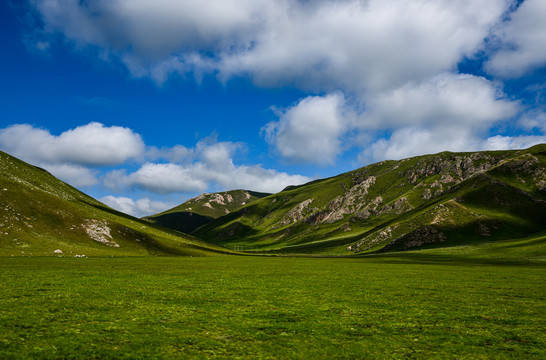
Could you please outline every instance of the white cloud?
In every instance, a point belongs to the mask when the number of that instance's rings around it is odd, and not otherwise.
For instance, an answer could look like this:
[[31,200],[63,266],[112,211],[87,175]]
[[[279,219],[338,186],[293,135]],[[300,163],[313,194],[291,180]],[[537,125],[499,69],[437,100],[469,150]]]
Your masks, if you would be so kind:
[[518,125],[524,129],[528,131],[538,131],[546,135],[546,112],[537,109],[533,109],[535,110],[528,111],[521,115],[521,116],[518,120]]
[[[484,40],[493,33],[505,46],[489,61],[488,70],[495,74],[520,73],[543,65],[545,61],[546,6],[540,0],[525,0],[504,24],[502,18],[514,0],[419,0],[354,0],[322,1],[281,0],[113,0],[109,1],[31,0],[42,17],[44,28],[37,38],[45,42],[60,34],[77,49],[91,47],[105,60],[120,59],[134,76],[151,77],[161,84],[173,74],[192,75],[198,79],[205,74],[214,74],[223,82],[237,76],[248,76],[257,84],[264,86],[289,85],[327,95],[305,97],[293,106],[279,112],[279,118],[263,127],[266,139],[279,155],[293,163],[333,164],[341,153],[352,146],[366,146],[355,141],[389,133],[388,137],[372,142],[360,158],[377,160],[403,157],[428,152],[485,148],[491,127],[516,115],[523,107],[505,97],[498,84],[481,77],[453,73],[462,59],[484,49]],[[7,145],[28,157],[30,151],[39,161],[80,165],[120,164],[133,157],[147,162],[134,172],[114,171],[106,176],[105,183],[112,188],[131,186],[158,193],[197,191],[213,185],[223,187],[248,187],[252,178],[267,192],[289,182],[302,182],[307,179],[256,166],[234,165],[233,154],[241,144],[200,142],[196,147],[145,148],[139,136],[124,128],[116,128],[121,140],[130,143],[112,157],[107,155],[118,143],[92,142],[104,128],[101,124],[90,124],[56,136],[39,129],[17,129],[46,145],[21,145],[15,141],[5,140]],[[544,132],[544,121],[539,117],[521,117],[520,126]],[[510,141],[514,144],[524,138],[491,138],[491,144]],[[78,152],[65,150],[80,144]]]
[[388,159],[395,160],[425,154],[429,154],[444,151],[466,151],[470,149],[479,150],[481,146],[481,140],[471,132],[464,128],[455,133],[451,129],[439,127],[428,129],[416,127],[406,127],[394,131],[388,139],[382,139],[378,140],[369,146],[360,156],[360,161],[366,163]]
[[45,168],[56,177],[68,183],[73,186],[78,187],[88,187],[99,184],[99,181],[97,178],[98,172],[96,171],[82,166],[69,164],[42,164],[40,163],[37,165]]
[[140,167],[137,171],[128,175],[127,182],[135,187],[147,190],[156,193],[162,194],[180,192],[193,192],[204,191],[207,187],[207,183],[203,180],[194,176],[190,170],[182,166],[169,163],[165,164],[147,163]]
[[546,136],[533,135],[509,136],[504,136],[498,135],[493,137],[488,138],[483,146],[483,150],[497,150],[520,149],[524,149],[542,143],[546,143]]
[[426,154],[431,154],[446,151],[460,152],[469,151],[497,150],[524,149],[540,143],[546,143],[546,135],[494,136],[485,139],[477,136],[470,131],[461,130],[457,133],[453,133],[452,130],[435,128],[436,129],[402,128],[394,132],[389,139],[381,139],[375,142],[361,154],[360,161],[366,163],[388,159],[392,159],[396,160]]
[[427,127],[440,125],[452,128],[471,128],[477,130],[486,128],[496,121],[514,116],[519,108],[518,103],[506,99],[500,87],[484,78],[471,75],[461,74],[443,73],[419,83],[408,83],[396,89],[371,96],[367,104],[368,108],[361,120],[360,126],[369,129],[392,129],[402,126],[416,126]]
[[269,27],[258,33],[255,46],[247,51],[223,58],[222,70],[228,73],[252,73],[258,83],[271,84],[287,82],[304,86],[329,90],[341,87],[348,91],[360,93],[374,89],[383,89],[400,85],[409,81],[422,79],[442,71],[451,70],[463,56],[473,54],[506,8],[506,1],[397,1],[373,0],[369,1],[350,1],[322,2],[318,5],[306,3],[300,7],[288,8],[277,18],[272,20]]
[[508,77],[517,77],[526,72],[546,65],[546,2],[542,0],[525,0],[512,15],[510,19],[494,34],[502,41],[502,47],[500,51],[493,55],[487,66],[488,70],[492,73]]
[[395,89],[366,95],[364,110],[357,115],[342,95],[336,93],[321,97],[308,97],[281,113],[279,120],[268,124],[265,128],[266,138],[281,156],[293,162],[300,163],[332,164],[342,151],[351,146],[362,146],[366,143],[357,143],[358,139],[367,138],[366,134],[375,134],[386,131],[391,133],[391,137],[373,142],[360,158],[366,162],[391,158],[400,158],[420,154],[447,150],[460,151],[479,148],[488,130],[494,125],[515,116],[521,107],[519,103],[506,98],[499,85],[484,78],[465,74],[443,73],[419,82],[411,82]]
[[181,145],[176,145],[172,147],[164,147],[160,148],[154,147],[149,147],[146,151],[145,157],[151,161],[158,160],[166,160],[170,162],[175,163],[190,161],[194,159],[194,150]]
[[131,198],[125,197],[117,197],[111,195],[98,199],[105,204],[124,213],[132,215],[136,217],[140,217],[155,214],[164,211],[177,205],[172,203],[157,201],[146,198],[137,199],[136,201]]
[[495,124],[515,116],[520,108],[519,103],[508,100],[497,86],[484,78],[468,75],[442,74],[421,83],[410,83],[389,92],[379,94],[369,101],[369,109],[360,117],[358,126],[363,131],[390,129],[392,133],[388,139],[380,139],[371,144],[361,155],[361,162],[377,161],[387,159],[398,159],[426,153],[434,153],[448,150],[453,151],[479,150],[484,148],[484,139],[488,130]]
[[140,136],[128,128],[116,126],[107,127],[99,123],[93,122],[64,132],[57,136],[51,134],[48,130],[34,127],[27,124],[18,124],[9,126],[0,130],[0,148],[14,156],[32,164],[43,167],[59,178],[77,187],[88,187],[98,184],[97,171],[88,167],[119,165],[124,163],[129,159],[141,156],[144,150],[144,144]]
[[196,150],[201,161],[207,165],[207,167],[216,169],[219,171],[229,168],[233,165],[232,160],[233,155],[238,149],[242,148],[242,144],[230,142],[216,142],[209,138],[208,140],[199,142],[196,147]]
[[140,136],[128,128],[116,126],[107,127],[97,122],[93,122],[64,132],[57,136],[51,134],[48,130],[37,128],[27,124],[12,125],[0,130],[0,147],[11,154],[28,162],[46,164],[70,164],[84,166],[95,166],[118,165],[124,163],[129,159],[141,156],[145,148],[144,144]]
[[273,146],[283,158],[295,163],[307,163],[332,164],[342,149],[340,137],[347,128],[347,119],[344,113],[345,99],[341,94],[336,93],[321,97],[317,96],[304,98],[292,107],[281,112],[279,120],[271,122],[264,127],[267,141]]
[[235,165],[232,158],[234,153],[241,145],[236,143],[226,142],[211,143],[210,140],[200,142],[196,145],[195,152],[198,160],[185,164],[161,163],[147,163],[143,165],[136,171],[128,174],[125,170],[116,170],[109,173],[105,176],[104,185],[112,190],[121,191],[127,187],[141,189],[158,194],[202,192],[210,188],[220,188],[224,190],[241,188],[249,190],[268,192],[277,192],[289,185],[301,184],[311,180],[305,176],[293,175],[269,169],[265,169],[259,165],[250,166],[244,165]]
[[[130,189],[142,189],[156,194],[189,193],[201,192],[211,188],[219,187],[223,189],[242,188],[259,191],[270,192],[278,191],[288,185],[299,184],[311,180],[305,176],[292,175],[264,168],[258,165],[234,165],[233,160],[234,153],[245,147],[242,143],[218,142],[212,137],[198,142],[193,149],[180,145],[169,148],[145,147],[140,135],[127,128],[116,126],[107,127],[98,123],[91,123],[64,132],[57,136],[44,129],[35,128],[28,124],[12,125],[0,130],[0,148],[11,154],[35,165],[43,167],[59,178],[77,187],[87,187],[99,184],[100,169],[92,167],[125,165],[131,160],[136,162],[145,161],[135,172],[128,172],[122,168],[114,169],[100,177],[104,187],[117,191],[133,191]],[[163,163],[157,160],[169,161]]]
[[226,174],[217,174],[223,177],[218,182],[226,189],[244,189],[262,192],[275,193],[280,191],[290,185],[299,185],[310,181],[311,179],[307,177],[299,175],[291,175],[287,173],[278,171],[271,169],[265,169],[259,165],[249,166],[242,165],[240,166],[232,166],[230,176],[224,176]]
[[287,83],[330,90],[342,87],[349,91],[397,86],[411,80],[419,80],[441,71],[451,70],[462,57],[474,53],[508,6],[509,0],[458,1],[442,0],[408,1],[404,0],[372,0],[308,1],[286,0],[216,0],[210,1],[138,0],[87,1],[35,0],[33,2],[43,18],[46,34],[59,32],[78,46],[97,46],[111,56],[118,56],[136,76],[150,76],[159,81],[166,79],[169,73],[198,73],[219,71],[221,77],[229,78],[234,75],[251,74],[257,82],[265,84]]

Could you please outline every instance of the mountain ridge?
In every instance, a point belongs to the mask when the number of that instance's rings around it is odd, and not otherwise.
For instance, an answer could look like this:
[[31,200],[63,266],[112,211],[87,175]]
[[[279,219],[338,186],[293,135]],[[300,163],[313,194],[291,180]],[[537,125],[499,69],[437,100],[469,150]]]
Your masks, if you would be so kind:
[[[526,235],[526,228],[517,224],[528,222],[528,231],[546,230],[544,217],[536,217],[524,208],[518,216],[509,216],[511,206],[515,206],[524,194],[532,199],[527,205],[539,214],[546,213],[544,202],[546,198],[546,145],[542,144],[525,150],[454,153],[448,152],[414,157],[397,161],[387,160],[326,179],[316,180],[261,199],[232,214],[221,217],[191,233],[205,240],[226,246],[252,246],[267,251],[312,250],[318,252],[344,254],[378,251],[395,239],[406,236],[405,241],[398,240],[382,251],[396,248],[393,244],[414,243],[414,247],[443,242],[443,237],[459,240],[465,231],[472,238],[488,238],[487,232],[493,232],[492,238],[502,238],[503,234]],[[460,192],[461,199],[472,195],[471,186],[479,186],[485,193],[486,187],[491,187],[501,194],[500,209],[494,212],[491,204],[482,204],[474,197],[463,204],[451,193]],[[419,244],[409,236],[414,231],[413,238],[426,238],[430,241]],[[497,229],[487,227],[491,221],[495,224],[504,224]],[[436,214],[431,219],[427,218],[423,211]],[[473,234],[469,229],[471,222],[477,227]],[[388,227],[389,222],[397,224],[397,228]],[[438,208],[431,207],[435,202],[442,206]],[[441,212],[446,219],[440,224]],[[469,182],[474,177],[482,182]],[[411,227],[407,217],[413,217]],[[486,179],[479,176],[486,173]],[[438,231],[443,227],[449,230]],[[317,246],[321,243],[330,246]]]
[[45,256],[49,255],[70,256],[127,256],[172,255],[204,256],[226,251],[220,247],[204,243],[193,237],[148,223],[108,207],[95,199],[56,178],[45,170],[26,163],[12,156],[0,151],[0,229],[0,256]]
[[240,189],[213,193],[204,193],[190,199],[179,205],[160,213],[142,218],[153,223],[187,233],[191,232],[202,226],[207,224],[213,220],[237,210],[241,207],[258,199],[271,195],[271,194]]
[[[546,236],[546,143],[523,150],[454,153],[447,152],[379,162],[346,173],[296,186],[290,186],[275,194],[258,193],[245,190],[234,190],[217,193],[204,193],[176,207],[143,219],[138,219],[110,208],[93,198],[57,179],[45,170],[28,164],[0,151],[0,256],[53,255],[56,249],[69,256],[84,254],[102,256],[182,255],[203,256],[251,248],[260,254],[301,254],[348,256],[474,244],[534,236]],[[178,231],[189,216],[191,221],[189,235]]]

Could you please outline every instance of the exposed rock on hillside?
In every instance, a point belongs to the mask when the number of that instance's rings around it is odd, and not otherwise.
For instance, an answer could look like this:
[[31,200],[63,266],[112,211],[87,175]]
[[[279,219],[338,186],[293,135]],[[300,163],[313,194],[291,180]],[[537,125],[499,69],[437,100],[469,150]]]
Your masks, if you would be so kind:
[[412,248],[421,246],[425,244],[432,244],[436,243],[445,242],[447,239],[446,235],[435,227],[433,226],[423,226],[411,232],[405,234],[393,240],[383,247],[381,251],[386,251],[392,249],[403,250],[407,250]]
[[87,219],[82,226],[91,239],[109,246],[115,247],[119,247],[120,245],[113,241],[113,239],[110,233],[111,230],[106,221],[102,220],[91,219]]
[[343,219],[344,215],[353,214],[359,211],[367,205],[365,196],[368,194],[368,190],[376,181],[376,176],[370,176],[365,179],[356,183],[345,193],[337,197],[329,203],[328,207],[329,213],[326,214],[321,222],[331,223],[339,221]]
[[73,256],[84,253],[90,256],[141,256],[153,254],[202,255],[213,252],[206,250],[221,251],[219,247],[209,245],[184,235],[162,230],[148,223],[112,209],[56,178],[42,169],[33,166],[0,151],[0,247],[0,256],[54,256],[56,250],[62,251],[62,256]]
[[301,220],[304,218],[304,213],[308,213],[314,210],[309,208],[309,206],[313,201],[315,199],[307,199],[297,205],[293,208],[289,210],[279,223],[280,227],[285,226]]
[[282,192],[257,201],[236,212],[220,218],[194,232],[197,236],[221,244],[246,242],[256,244],[262,244],[263,248],[282,249],[283,244],[292,250],[301,249],[324,252],[332,251],[337,254],[343,250],[354,252],[376,251],[381,248],[403,250],[427,245],[448,243],[462,239],[479,241],[518,236],[545,230],[546,224],[546,145],[538,145],[528,150],[461,153],[443,153],[422,156],[396,161],[382,161],[345,174],[295,187],[289,187]]

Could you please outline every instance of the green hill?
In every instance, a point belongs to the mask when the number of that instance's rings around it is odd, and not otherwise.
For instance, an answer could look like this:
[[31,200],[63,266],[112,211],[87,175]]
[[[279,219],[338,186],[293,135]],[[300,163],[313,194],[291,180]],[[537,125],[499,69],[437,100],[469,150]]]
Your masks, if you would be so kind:
[[523,151],[504,151],[457,153],[446,152],[395,161],[385,161],[334,177],[296,186],[246,205],[239,210],[223,216],[196,230],[192,234],[206,241],[229,247],[246,247],[265,251],[345,255],[468,244],[518,238],[546,232],[546,145],[542,144]]
[[52,176],[46,171],[23,162],[0,151],[0,256],[31,256],[55,255],[70,256],[83,255],[118,256],[160,254],[170,254],[200,256],[212,254],[224,250],[216,246],[204,243],[192,237],[175,231],[162,228],[112,209]]
[[215,219],[237,210],[243,206],[271,194],[242,190],[232,190],[230,191],[214,193],[205,193],[191,199],[178,206],[161,213],[146,217],[144,219],[156,224],[177,230],[187,233],[191,232]]
[[[546,144],[525,150],[461,153],[446,152],[396,161],[385,161],[330,178],[290,187],[279,193],[271,195],[240,190],[201,195],[167,211],[142,220],[116,211],[57,179],[47,172],[0,152],[0,256],[53,255],[57,249],[65,256],[85,255],[124,256],[157,254],[206,255],[244,248],[267,253],[338,255],[363,255],[373,253],[466,246],[474,247],[497,242],[532,237],[533,253],[541,253],[546,233]],[[176,230],[192,231],[190,236]]]

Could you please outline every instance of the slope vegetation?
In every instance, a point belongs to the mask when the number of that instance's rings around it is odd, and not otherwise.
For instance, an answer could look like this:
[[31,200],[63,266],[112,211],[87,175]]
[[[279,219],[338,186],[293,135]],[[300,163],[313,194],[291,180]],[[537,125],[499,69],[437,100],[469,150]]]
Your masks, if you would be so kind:
[[225,215],[191,233],[204,240],[230,247],[250,247],[264,251],[331,254],[346,255],[477,243],[517,238],[546,232],[546,145],[542,144],[524,151],[505,151],[458,153],[447,152],[395,161],[385,161],[334,177],[290,188],[247,205],[235,212]]
[[204,243],[190,236],[156,226],[114,210],[61,181],[42,169],[32,166],[0,151],[0,256],[59,255],[65,256],[86,255],[117,256],[159,254],[193,255],[198,256],[211,254],[223,250],[218,247]]
[[233,190],[229,191],[216,193],[205,193],[191,199],[180,205],[161,213],[146,217],[144,219],[156,224],[177,230],[187,233],[194,231],[201,226],[209,223],[213,220],[237,210],[243,206],[271,194],[242,190]]

